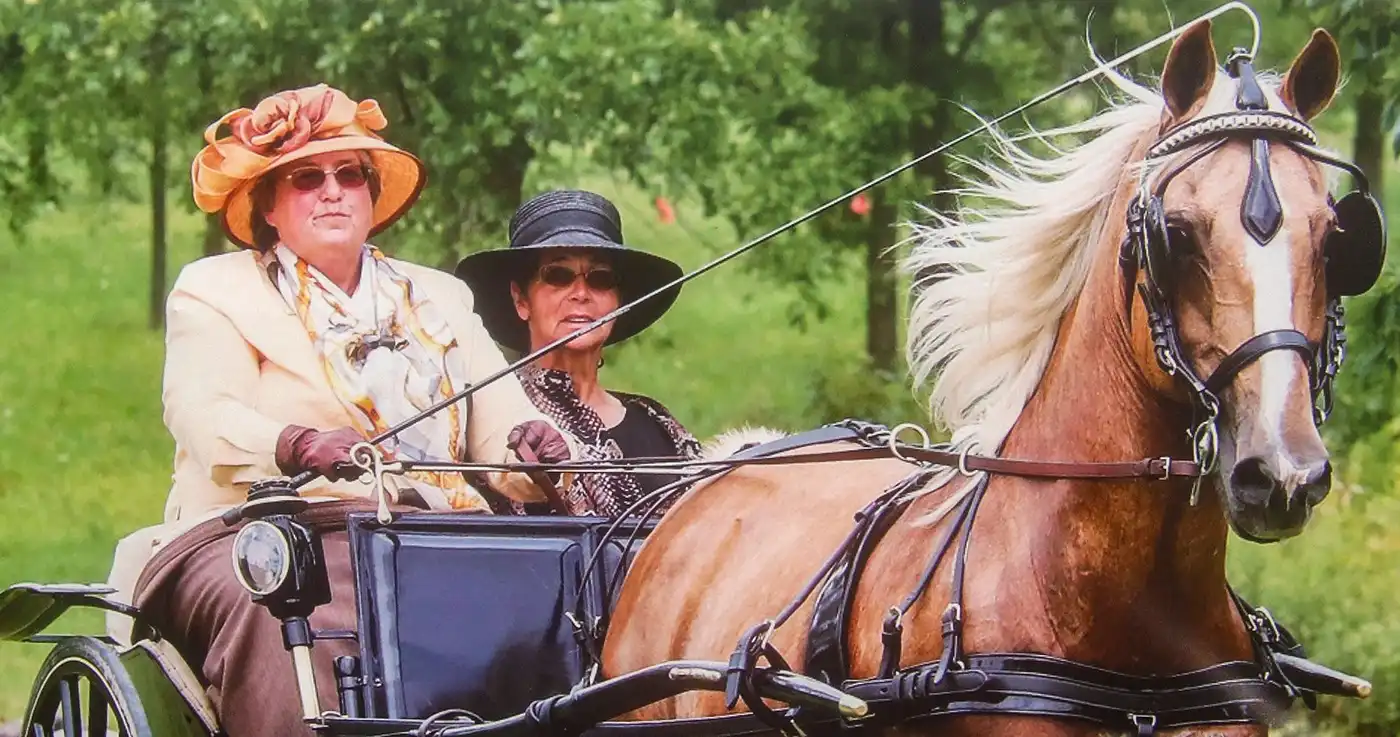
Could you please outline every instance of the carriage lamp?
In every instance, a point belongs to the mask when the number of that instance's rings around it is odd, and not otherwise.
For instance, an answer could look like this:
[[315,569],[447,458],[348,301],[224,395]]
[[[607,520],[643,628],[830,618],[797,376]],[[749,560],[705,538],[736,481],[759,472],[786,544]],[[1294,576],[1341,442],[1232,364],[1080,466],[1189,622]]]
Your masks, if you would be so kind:
[[235,573],[241,585],[254,596],[264,597],[275,593],[285,584],[291,571],[292,555],[291,543],[286,533],[270,522],[258,520],[249,523],[236,535],[232,551]]
[[237,580],[252,596],[254,602],[267,608],[274,617],[281,619],[308,617],[316,608],[330,602],[331,598],[323,551],[319,538],[308,528],[290,516],[274,515],[267,518],[248,521],[235,537],[232,548],[232,561]]
[[304,719],[315,719],[319,713],[319,701],[312,667],[311,652],[316,635],[308,620],[315,608],[331,602],[331,595],[324,551],[319,537],[313,529],[295,518],[307,505],[287,479],[278,477],[254,484],[250,489],[247,502],[224,520],[230,524],[247,520],[233,540],[232,561],[236,579],[252,596],[252,600],[281,622],[284,645],[292,656]]

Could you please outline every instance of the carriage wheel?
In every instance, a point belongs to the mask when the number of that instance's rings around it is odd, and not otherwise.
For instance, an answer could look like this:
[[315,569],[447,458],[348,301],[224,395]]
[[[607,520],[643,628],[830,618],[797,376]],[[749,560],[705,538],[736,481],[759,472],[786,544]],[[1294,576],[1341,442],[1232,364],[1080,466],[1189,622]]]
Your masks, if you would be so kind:
[[24,721],[24,737],[105,737],[110,734],[126,737],[151,737],[151,731],[131,680],[111,647],[92,637],[73,637],[59,641],[41,667],[32,692]]

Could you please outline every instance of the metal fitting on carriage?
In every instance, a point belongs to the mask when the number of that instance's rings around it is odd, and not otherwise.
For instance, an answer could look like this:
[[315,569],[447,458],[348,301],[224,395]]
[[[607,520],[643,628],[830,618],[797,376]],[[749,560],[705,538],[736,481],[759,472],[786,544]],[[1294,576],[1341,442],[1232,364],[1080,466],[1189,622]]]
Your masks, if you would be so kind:
[[357,718],[364,716],[363,704],[360,690],[364,684],[364,680],[360,673],[360,661],[358,657],[350,655],[336,657],[334,664],[334,668],[341,713],[346,717]]

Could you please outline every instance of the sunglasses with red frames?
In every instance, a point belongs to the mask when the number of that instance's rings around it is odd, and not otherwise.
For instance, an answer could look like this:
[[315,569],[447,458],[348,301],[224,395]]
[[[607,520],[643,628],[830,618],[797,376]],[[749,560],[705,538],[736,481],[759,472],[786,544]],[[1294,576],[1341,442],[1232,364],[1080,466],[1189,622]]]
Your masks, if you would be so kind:
[[355,189],[366,185],[371,174],[370,168],[362,164],[345,164],[330,172],[314,167],[302,167],[291,172],[285,176],[294,188],[300,191],[310,192],[320,189],[324,184],[328,175],[333,175],[341,187],[347,189]]
[[581,274],[586,284],[591,290],[606,291],[616,288],[618,284],[617,274],[610,268],[594,268],[582,274],[570,267],[558,264],[551,264],[540,268],[539,275],[542,282],[553,287],[561,288],[570,287]]

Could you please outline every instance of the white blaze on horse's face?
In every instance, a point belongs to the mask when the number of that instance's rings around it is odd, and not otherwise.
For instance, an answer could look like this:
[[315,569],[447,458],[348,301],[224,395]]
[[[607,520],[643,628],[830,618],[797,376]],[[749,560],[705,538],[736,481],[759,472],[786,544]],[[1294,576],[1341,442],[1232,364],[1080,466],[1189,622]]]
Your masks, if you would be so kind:
[[[1333,217],[1319,165],[1280,142],[1269,146],[1268,166],[1282,211],[1282,221],[1271,237],[1259,237],[1245,227],[1242,210],[1251,175],[1251,142],[1236,139],[1180,172],[1165,190],[1164,206],[1171,232],[1176,288],[1172,296],[1184,353],[1204,380],[1229,354],[1255,336],[1276,330],[1298,330],[1316,345],[1323,333],[1326,302],[1322,247]],[[1219,480],[1233,528],[1251,540],[1272,541],[1298,534],[1330,488],[1329,456],[1314,423],[1309,365],[1301,354],[1288,350],[1271,350],[1247,365],[1221,393]],[[1320,112],[1335,90],[1335,45],[1315,37],[1287,73],[1278,91],[1265,87],[1271,108],[1307,119]],[[1173,48],[1177,69],[1170,62],[1164,76],[1164,90],[1193,90],[1191,80],[1167,79],[1174,70],[1181,74],[1209,69],[1211,75],[1194,83],[1194,99],[1168,99],[1169,110],[1190,111],[1170,124],[1235,110],[1238,82],[1218,70],[1208,44],[1195,49],[1210,61],[1193,65],[1178,56],[1192,50]]]
[[[1301,531],[1313,506],[1325,497],[1331,485],[1328,454],[1314,422],[1309,367],[1303,357],[1291,351],[1276,350],[1263,355],[1224,392],[1225,410],[1221,425],[1222,476],[1233,521],[1242,533],[1259,540],[1283,538]],[[1277,147],[1270,159],[1284,214],[1283,225],[1266,244],[1242,231],[1238,247],[1251,314],[1243,340],[1275,330],[1297,329],[1316,344],[1323,332],[1325,300],[1321,247],[1327,229],[1314,223],[1325,223],[1329,217],[1325,190],[1316,167],[1288,149]]]

